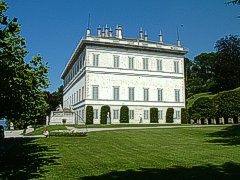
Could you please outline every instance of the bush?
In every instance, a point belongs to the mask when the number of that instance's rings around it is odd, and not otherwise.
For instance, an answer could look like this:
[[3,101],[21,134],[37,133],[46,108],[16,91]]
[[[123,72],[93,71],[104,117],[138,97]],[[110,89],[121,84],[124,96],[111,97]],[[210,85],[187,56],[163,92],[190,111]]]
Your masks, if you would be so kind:
[[107,124],[107,116],[109,112],[109,117],[111,120],[110,106],[106,105],[102,106],[101,108],[100,123],[103,124]]
[[120,110],[120,123],[129,123],[129,108],[126,106],[122,106]]
[[91,106],[87,106],[86,111],[86,124],[93,124],[93,107]]
[[173,121],[174,109],[173,108],[169,108],[167,109],[166,118],[166,123],[173,123]]
[[181,108],[181,124],[187,124],[188,122],[188,113],[186,108]]
[[156,108],[150,108],[150,123],[158,123],[158,109]]

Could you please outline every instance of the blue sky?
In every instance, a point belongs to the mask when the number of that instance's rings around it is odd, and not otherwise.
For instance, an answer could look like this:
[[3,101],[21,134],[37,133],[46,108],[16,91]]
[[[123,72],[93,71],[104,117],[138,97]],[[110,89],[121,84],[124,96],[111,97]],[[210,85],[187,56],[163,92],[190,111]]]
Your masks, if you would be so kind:
[[91,35],[97,35],[97,29],[98,25],[104,26],[107,24],[113,28],[118,24],[122,25],[123,29],[123,36],[131,38],[139,38],[139,28],[141,27],[149,34],[149,40],[158,41],[158,35],[160,30],[162,30],[164,42],[170,44],[177,44],[176,26],[185,25],[180,30],[180,37],[182,46],[189,48],[189,53],[185,56],[191,59],[203,52],[210,52],[214,51],[214,45],[217,40],[226,35],[233,34],[239,34],[240,26],[240,19],[236,17],[240,14],[240,7],[224,4],[227,0],[147,0],[120,0],[118,1],[112,0],[25,0],[6,0],[9,8],[6,14],[11,18],[17,17],[20,24],[22,24],[21,30],[21,34],[26,40],[29,53],[27,60],[33,55],[40,54],[44,60],[49,62],[50,69],[49,76],[51,84],[48,90],[52,92],[56,90],[62,83],[60,76],[66,64],[73,52],[78,42],[86,33],[88,18],[88,13],[92,14],[90,23]]

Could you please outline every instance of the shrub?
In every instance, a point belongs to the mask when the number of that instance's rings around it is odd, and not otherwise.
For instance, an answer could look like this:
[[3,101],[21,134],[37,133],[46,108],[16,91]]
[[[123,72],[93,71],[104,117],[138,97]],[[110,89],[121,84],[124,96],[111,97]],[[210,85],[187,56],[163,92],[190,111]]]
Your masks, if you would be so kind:
[[106,105],[102,106],[101,108],[100,123],[103,124],[107,124],[107,118],[109,112],[109,117],[111,120],[110,106]]
[[87,106],[86,111],[86,124],[93,124],[93,107],[91,106]]
[[120,123],[129,123],[129,108],[126,106],[122,106],[120,110]]
[[187,124],[188,122],[188,113],[186,108],[182,108],[181,111],[181,124]]
[[167,109],[166,118],[166,122],[169,123],[173,123],[173,121],[174,109],[173,108],[169,108]]
[[158,123],[158,109],[156,108],[150,108],[150,123]]

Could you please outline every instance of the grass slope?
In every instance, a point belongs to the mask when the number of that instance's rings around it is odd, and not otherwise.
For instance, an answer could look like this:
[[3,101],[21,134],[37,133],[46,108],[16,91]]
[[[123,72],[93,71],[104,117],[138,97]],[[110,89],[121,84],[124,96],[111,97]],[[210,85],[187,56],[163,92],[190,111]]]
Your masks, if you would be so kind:
[[88,136],[79,138],[65,137],[54,137],[37,139],[24,143],[19,144],[5,155],[5,156],[0,162],[1,166],[0,179],[9,179],[13,178],[18,179],[99,179],[196,179],[237,179],[240,174],[239,170],[240,166],[240,125],[230,125],[232,126],[218,127],[189,128],[138,130],[110,131],[89,133]]
[[[211,99],[218,94],[213,94],[210,92],[205,92],[207,93],[202,93],[196,94],[190,97],[186,100],[187,102],[187,108],[190,108],[198,98],[205,97],[207,97]],[[231,91],[240,91],[240,87],[237,88],[232,90],[228,90]],[[227,91],[222,91],[225,92],[229,92]]]

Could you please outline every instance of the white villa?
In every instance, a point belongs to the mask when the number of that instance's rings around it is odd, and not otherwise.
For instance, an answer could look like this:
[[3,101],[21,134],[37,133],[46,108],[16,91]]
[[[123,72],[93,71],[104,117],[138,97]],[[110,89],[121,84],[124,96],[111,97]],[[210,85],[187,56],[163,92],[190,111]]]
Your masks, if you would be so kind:
[[114,37],[112,30],[107,27],[103,28],[99,27],[97,36],[90,36],[90,29],[88,29],[86,38],[81,39],[62,73],[61,77],[64,81],[63,109],[72,109],[76,117],[68,123],[79,124],[85,124],[85,119],[86,107],[89,105],[93,106],[94,114],[94,124],[100,124],[100,110],[103,105],[109,105],[111,110],[111,124],[118,124],[120,117],[120,108],[124,105],[128,106],[129,110],[129,123],[135,124],[142,123],[150,123],[150,108],[154,107],[158,108],[159,116],[159,123],[166,123],[166,112],[169,107],[174,108],[174,123],[180,123],[181,112],[181,108],[185,108],[185,88],[184,65],[184,55],[189,51],[181,46],[178,39],[178,45],[171,45],[163,43],[163,37],[161,32],[159,36],[159,42],[148,41],[148,35],[140,30],[140,39],[124,38],[122,34],[122,26],[116,26],[116,34]]

